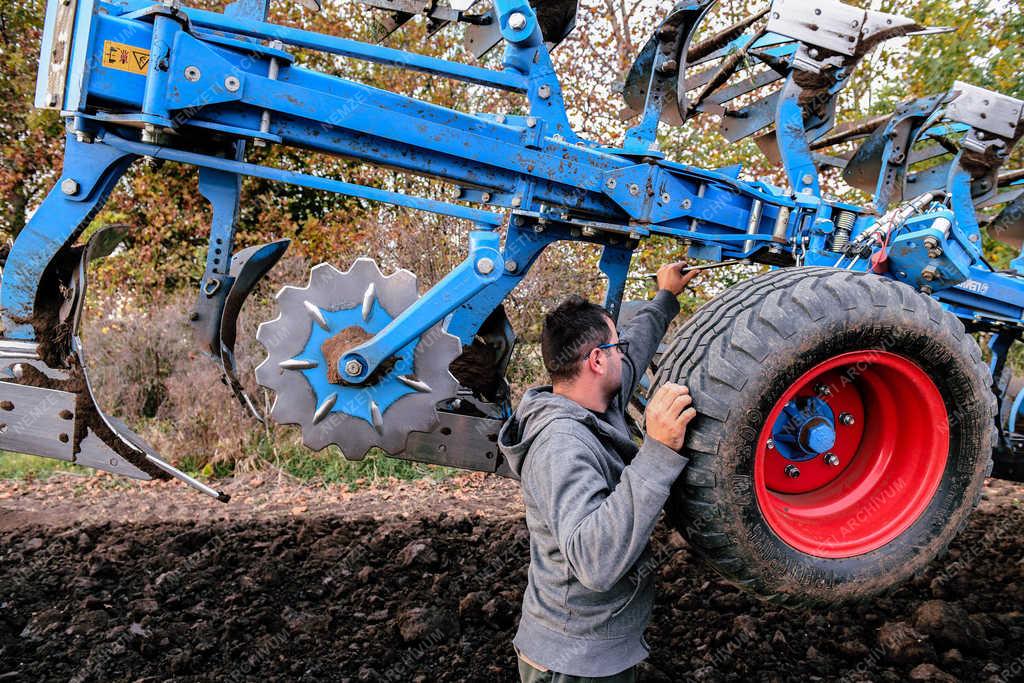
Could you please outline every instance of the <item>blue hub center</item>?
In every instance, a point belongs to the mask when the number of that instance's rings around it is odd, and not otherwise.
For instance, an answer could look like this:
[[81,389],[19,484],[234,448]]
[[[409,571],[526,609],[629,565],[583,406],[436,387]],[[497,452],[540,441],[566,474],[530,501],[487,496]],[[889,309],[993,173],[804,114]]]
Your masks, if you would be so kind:
[[788,460],[799,462],[809,460],[832,449],[836,441],[835,420],[831,407],[819,397],[804,397],[791,400],[781,412],[772,429],[772,438],[779,453]]
[[324,357],[321,347],[329,339],[343,330],[353,326],[361,328],[369,335],[377,334],[393,319],[376,299],[366,320],[362,319],[360,307],[334,311],[323,311],[328,330],[315,323],[311,323],[311,332],[304,351],[297,357],[316,361],[316,367],[302,371],[316,397],[316,405],[320,406],[330,395],[338,395],[330,412],[342,412],[362,419],[372,424],[371,400],[375,402],[382,414],[401,397],[416,391],[397,379],[398,375],[413,375],[415,348],[419,340],[415,339],[397,353],[393,368],[375,384],[364,386],[346,386],[329,382],[327,368],[331,360]]

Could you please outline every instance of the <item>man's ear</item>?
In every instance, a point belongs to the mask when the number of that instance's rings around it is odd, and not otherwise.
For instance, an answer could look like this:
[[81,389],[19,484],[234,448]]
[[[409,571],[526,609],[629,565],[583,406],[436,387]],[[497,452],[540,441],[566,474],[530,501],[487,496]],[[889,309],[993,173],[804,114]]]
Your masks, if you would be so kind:
[[596,350],[596,354],[593,350],[586,358],[585,362],[590,370],[596,374],[603,375],[607,370],[607,360],[604,355],[600,350]]

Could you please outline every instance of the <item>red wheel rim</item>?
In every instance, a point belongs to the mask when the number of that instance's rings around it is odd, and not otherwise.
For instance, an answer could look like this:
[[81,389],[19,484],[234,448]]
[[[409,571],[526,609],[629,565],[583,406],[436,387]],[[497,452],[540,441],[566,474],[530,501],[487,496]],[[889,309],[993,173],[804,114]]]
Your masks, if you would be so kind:
[[[787,544],[804,553],[827,558],[853,557],[880,548],[908,529],[924,512],[939,486],[949,453],[949,416],[936,383],[915,363],[900,355],[882,351],[862,351],[843,354],[816,366],[796,380],[775,404],[760,433],[756,452],[754,484],[759,506],[771,529]],[[836,438],[831,451],[838,459],[838,464],[827,464],[823,454],[803,463],[785,459],[771,439],[773,427],[789,402],[813,395],[823,399],[834,413]],[[785,473],[787,465],[797,465],[800,474],[795,479]],[[843,412],[853,418],[839,421]]]

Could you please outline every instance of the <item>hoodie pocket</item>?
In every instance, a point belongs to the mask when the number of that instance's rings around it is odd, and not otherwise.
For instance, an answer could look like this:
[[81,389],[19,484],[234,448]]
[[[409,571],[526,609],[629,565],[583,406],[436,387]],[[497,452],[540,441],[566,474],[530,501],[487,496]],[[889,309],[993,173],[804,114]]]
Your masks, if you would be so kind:
[[613,617],[617,617],[627,609],[634,601],[643,584],[643,578],[636,572],[626,576],[627,580],[635,583],[633,592],[623,605],[614,611],[610,616]]

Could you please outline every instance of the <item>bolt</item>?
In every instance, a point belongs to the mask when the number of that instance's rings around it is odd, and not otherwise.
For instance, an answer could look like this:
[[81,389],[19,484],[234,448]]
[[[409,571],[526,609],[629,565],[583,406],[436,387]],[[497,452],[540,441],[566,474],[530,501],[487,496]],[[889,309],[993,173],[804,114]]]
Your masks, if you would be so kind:
[[689,210],[692,206],[692,201],[689,199],[684,199],[681,204],[681,207],[685,210]]
[[978,242],[979,238],[980,237],[976,234],[971,234],[968,238],[970,242],[974,243]]
[[533,128],[536,126],[537,120],[535,117],[530,116],[526,118],[526,124],[528,128]]
[[614,178],[608,178],[606,182],[606,187],[609,189],[615,189],[617,185],[617,180]]
[[826,453],[823,459],[826,464],[832,467],[839,466],[840,462],[839,458],[833,453]]
[[839,419],[842,425],[851,426],[855,424],[855,419],[853,415],[848,413],[841,413],[841,414]]
[[668,204],[671,200],[671,197],[669,193],[665,192],[666,193],[662,193],[661,198],[662,203]]
[[234,76],[230,76],[224,79],[224,86],[228,92],[236,92],[240,89],[241,85],[240,80]]
[[483,257],[477,261],[476,266],[478,272],[484,275],[487,275],[494,271],[494,263],[492,259],[488,257]]
[[551,94],[551,88],[546,84],[540,86],[538,90],[538,96],[542,99],[548,99]]
[[815,385],[815,392],[822,396],[828,396],[832,394],[831,388],[826,385],[822,384]]
[[504,266],[505,270],[509,273],[515,273],[518,268],[518,263],[514,260],[506,260]]
[[93,142],[93,138],[90,134],[85,131],[78,130],[80,131],[75,131],[76,140],[80,143],[86,144],[90,144]]
[[512,207],[517,207],[521,206],[522,202],[522,198],[518,196],[513,196],[510,202],[510,203]]
[[813,176],[810,174],[805,174],[802,178],[802,182],[806,185],[811,185],[813,182]]
[[933,266],[929,266],[922,270],[921,274],[921,278],[929,282],[933,282],[939,278],[939,273],[937,269]]
[[545,228],[542,224],[538,224],[533,227],[534,234],[540,234],[544,232]]
[[939,246],[937,239],[933,237],[927,237],[923,240],[923,244],[925,248],[930,250],[935,249]]
[[345,371],[347,375],[352,376],[358,376],[362,372],[363,368],[362,363],[355,359],[353,359],[346,362],[345,367]]
[[481,196],[481,201],[485,203],[490,202],[492,197],[491,193],[487,192],[483,192]]
[[800,476],[800,472],[799,468],[792,464],[787,464],[784,471],[787,477],[796,479]]
[[75,180],[71,178],[65,178],[61,183],[61,190],[65,195],[72,196],[78,194],[80,187],[79,183]]
[[775,443],[773,439],[768,439],[766,443],[766,448],[770,450],[774,449],[775,447]]
[[522,30],[526,26],[527,22],[525,15],[519,12],[514,12],[509,16],[508,21],[509,27],[516,31]]
[[678,62],[673,59],[669,59],[661,64],[658,68],[658,72],[662,74],[667,75],[675,73],[678,69]]
[[195,66],[189,66],[185,69],[184,73],[186,80],[191,82],[195,82],[199,81],[201,77],[201,73],[200,69]]
[[629,194],[634,197],[639,195],[640,189],[638,185],[634,183],[629,186]]

